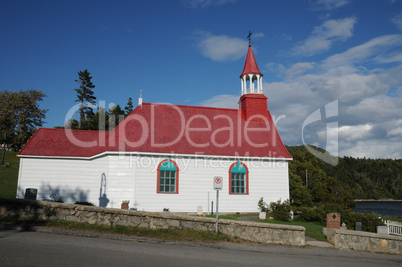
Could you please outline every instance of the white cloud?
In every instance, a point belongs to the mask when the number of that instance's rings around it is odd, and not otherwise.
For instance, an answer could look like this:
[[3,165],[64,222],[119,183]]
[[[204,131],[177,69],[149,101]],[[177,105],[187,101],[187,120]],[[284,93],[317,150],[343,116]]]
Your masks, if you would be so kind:
[[[270,83],[265,77],[263,85],[264,93],[268,98],[268,106],[272,115],[278,118],[283,114],[287,117],[278,121],[277,127],[283,141],[288,145],[302,145],[302,123],[319,108],[321,120],[308,124],[304,130],[304,140],[309,144],[314,144],[326,149],[339,149],[339,156],[346,156],[378,158],[402,158],[402,65],[399,60],[400,52],[394,52],[399,50],[402,44],[402,35],[387,35],[377,37],[362,44],[351,48],[342,53],[330,56],[321,62],[301,62],[293,64],[288,67],[280,64],[269,63],[265,66],[282,74],[283,81]],[[235,107],[240,96],[217,96],[205,102],[210,106],[221,107]],[[326,105],[338,100],[338,116],[332,117],[328,115],[325,109]],[[338,147],[332,140],[327,141],[333,134],[333,129],[328,128],[331,123],[339,123]],[[392,68],[388,67],[390,62],[394,63]],[[393,94],[387,94],[393,88]]]
[[350,0],[316,0],[311,2],[311,5],[314,10],[330,10],[342,7],[350,3]]
[[362,61],[366,61],[376,56],[377,59],[384,58],[388,57],[389,62],[389,55],[390,48],[402,45],[402,34],[396,34],[390,35],[381,36],[374,38],[367,42],[363,44],[349,49],[345,52],[338,54],[333,55],[324,60],[324,65],[328,68],[350,64],[359,63]]
[[237,109],[238,107],[237,103],[238,103],[240,96],[241,95],[218,95],[213,97],[198,104],[201,106],[212,107],[228,108]]
[[370,134],[370,130],[374,127],[370,124],[364,124],[364,125],[344,126],[339,127],[338,132],[339,130],[339,138],[343,139],[347,141],[358,141],[369,136]]
[[259,38],[264,37],[264,34],[262,33],[253,33],[252,36],[254,38]]
[[203,55],[215,61],[233,61],[237,60],[242,57],[247,53],[247,49],[248,43],[246,40],[239,38],[235,38],[224,35],[214,35],[210,33],[204,33],[198,33],[199,39],[198,47]]
[[301,62],[294,64],[287,70],[287,74],[289,78],[296,76],[298,76],[314,68],[315,63],[313,62]]
[[395,123],[395,128],[394,128],[387,133],[388,135],[388,136],[392,137],[396,136],[396,137],[400,136],[398,137],[402,136],[402,120],[397,120]]
[[397,28],[401,31],[402,31],[402,13],[398,15],[391,20],[392,24],[393,22]]
[[301,55],[310,56],[326,51],[330,49],[333,42],[338,41],[345,41],[353,35],[353,29],[356,22],[356,18],[352,17],[343,19],[335,20],[330,20],[326,21],[321,25],[314,28],[310,37],[306,40],[296,46],[292,50],[292,55]]
[[216,5],[216,6],[220,5],[224,5],[228,3],[232,3],[236,1],[237,0],[182,0],[181,2],[186,6],[192,8],[197,8],[202,7],[200,8],[205,8],[212,5]]

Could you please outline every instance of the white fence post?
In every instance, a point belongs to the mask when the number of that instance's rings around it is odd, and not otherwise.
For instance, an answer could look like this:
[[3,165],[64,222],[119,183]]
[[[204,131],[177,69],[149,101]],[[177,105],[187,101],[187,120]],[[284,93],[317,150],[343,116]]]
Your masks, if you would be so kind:
[[388,230],[389,234],[395,235],[402,236],[402,224],[401,222],[397,222],[388,220],[384,220],[384,224],[388,227]]

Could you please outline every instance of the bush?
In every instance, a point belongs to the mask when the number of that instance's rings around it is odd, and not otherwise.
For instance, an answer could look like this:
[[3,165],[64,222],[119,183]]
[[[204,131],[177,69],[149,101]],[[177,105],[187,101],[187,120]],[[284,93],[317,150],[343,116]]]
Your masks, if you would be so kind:
[[369,213],[359,213],[355,212],[350,209],[342,209],[341,206],[333,204],[327,204],[316,207],[311,208],[307,207],[300,207],[299,210],[301,212],[297,220],[308,222],[313,222],[320,223],[326,226],[326,218],[327,214],[333,212],[337,212],[341,214],[341,224],[345,223],[348,229],[353,230],[355,229],[356,222],[362,222],[362,231],[376,232],[376,226],[380,226],[384,224],[377,214],[373,212]]
[[272,202],[270,203],[271,215],[274,218],[272,219],[283,221],[290,221],[291,217],[290,216],[291,206],[288,200],[287,200],[282,203],[281,204],[281,200],[276,201],[278,202]]
[[269,208],[265,202],[264,201],[262,196],[258,202],[258,206],[261,212],[269,212]]
[[298,218],[301,221],[309,222],[313,222],[322,223],[322,224],[326,222],[326,214],[322,208],[316,207],[311,207],[313,208],[307,207],[302,207],[298,209],[301,212]]
[[90,206],[94,206],[94,204],[90,202],[84,201],[77,201],[73,204],[85,205]]
[[356,222],[361,222],[362,224],[362,231],[372,232],[375,233],[376,231],[376,227],[384,225],[382,220],[379,217],[379,215],[373,212],[367,213],[368,212],[363,213],[359,213],[355,212],[349,210],[348,212],[343,212],[341,215],[341,220],[347,225],[348,229],[350,229],[354,230],[355,228]]

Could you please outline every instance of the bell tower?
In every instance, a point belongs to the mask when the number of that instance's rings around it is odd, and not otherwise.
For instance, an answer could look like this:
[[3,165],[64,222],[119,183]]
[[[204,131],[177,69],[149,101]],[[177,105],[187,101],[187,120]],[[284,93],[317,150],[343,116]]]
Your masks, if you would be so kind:
[[262,83],[262,74],[259,69],[252,50],[250,36],[251,38],[251,31],[248,36],[249,40],[249,45],[246,60],[242,74],[240,75],[241,83],[242,95],[239,101],[239,106],[242,111],[243,109],[246,121],[252,117],[258,118],[260,120],[268,117],[267,98],[264,94],[263,96]]
[[242,88],[242,95],[244,95],[250,93],[256,93],[261,94],[263,93],[262,88],[262,78],[263,74],[261,73],[259,69],[252,50],[251,44],[249,44],[247,56],[243,71],[241,75],[240,76]]

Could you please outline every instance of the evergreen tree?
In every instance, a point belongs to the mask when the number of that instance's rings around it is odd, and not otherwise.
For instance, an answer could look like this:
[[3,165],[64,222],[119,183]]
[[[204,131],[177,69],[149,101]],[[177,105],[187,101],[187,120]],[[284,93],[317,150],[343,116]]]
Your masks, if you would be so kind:
[[131,96],[128,100],[127,104],[124,109],[126,114],[127,115],[128,115],[132,112],[134,108],[133,105],[132,99]]
[[91,116],[93,113],[93,109],[87,104],[96,104],[94,93],[92,90],[95,86],[91,81],[92,77],[86,68],[84,71],[78,71],[79,79],[74,81],[80,84],[80,88],[74,89],[77,93],[77,100],[74,102],[80,102],[81,104],[79,109],[80,113],[80,117],[79,126],[80,129],[88,129],[87,120],[89,119],[87,115]]
[[125,117],[125,113],[123,109],[118,105],[111,107],[108,115],[109,123],[108,128],[109,126],[109,130],[113,130]]

